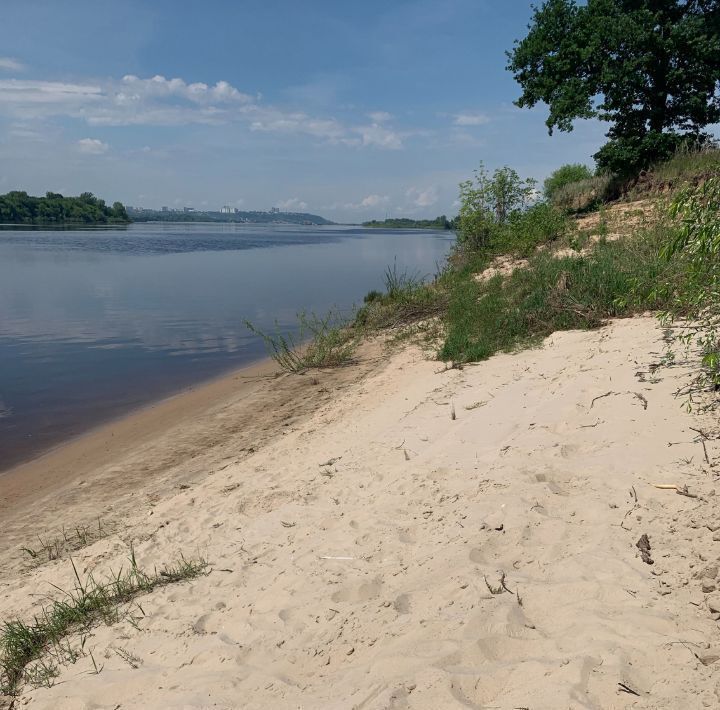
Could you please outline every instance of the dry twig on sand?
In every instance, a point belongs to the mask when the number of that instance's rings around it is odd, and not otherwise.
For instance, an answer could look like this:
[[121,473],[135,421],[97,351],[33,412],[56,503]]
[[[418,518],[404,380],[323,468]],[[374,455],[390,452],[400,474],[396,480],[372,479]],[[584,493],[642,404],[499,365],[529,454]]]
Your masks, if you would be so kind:
[[655,488],[663,490],[675,490],[677,494],[685,496],[691,498],[699,498],[699,495],[689,492],[687,484],[680,486],[676,484],[652,484]]
[[640,693],[639,693],[624,683],[620,682],[618,684],[620,692],[624,692],[635,696],[640,697]]

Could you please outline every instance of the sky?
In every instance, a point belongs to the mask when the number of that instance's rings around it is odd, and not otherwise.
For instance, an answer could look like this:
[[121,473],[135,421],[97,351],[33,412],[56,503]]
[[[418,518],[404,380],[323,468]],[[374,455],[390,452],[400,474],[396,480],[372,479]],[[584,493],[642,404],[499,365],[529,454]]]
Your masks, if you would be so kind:
[[458,186],[482,162],[490,169],[510,164],[524,177],[542,179],[565,162],[593,163],[591,156],[602,144],[606,127],[595,121],[580,122],[573,133],[548,136],[544,106],[521,110],[512,104],[521,91],[506,67],[505,51],[524,35],[532,12],[526,0],[234,0],[3,0],[3,21],[0,27],[0,193],[19,188],[32,194],[93,192],[107,201],[154,208],[187,206],[216,210],[225,205],[241,209],[307,211],[344,223],[395,215],[422,218],[456,214]]

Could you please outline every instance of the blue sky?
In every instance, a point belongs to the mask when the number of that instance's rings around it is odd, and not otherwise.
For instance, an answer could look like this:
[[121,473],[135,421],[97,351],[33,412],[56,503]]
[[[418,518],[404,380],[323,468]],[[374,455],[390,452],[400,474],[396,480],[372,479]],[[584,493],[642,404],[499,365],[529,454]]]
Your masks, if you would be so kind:
[[604,127],[595,122],[579,123],[573,133],[547,136],[544,109],[522,110],[512,106],[520,91],[505,68],[505,50],[524,34],[532,10],[525,0],[365,0],[361,4],[344,0],[203,0],[145,0],[4,0],[0,40],[0,192],[22,188],[34,194],[94,192],[107,200],[148,207],[177,206],[217,209],[226,204],[243,209],[281,208],[318,213],[338,221],[356,221],[388,215],[424,217],[456,213],[457,186],[482,160],[490,169],[507,164],[540,181],[563,162],[587,162],[603,141]]

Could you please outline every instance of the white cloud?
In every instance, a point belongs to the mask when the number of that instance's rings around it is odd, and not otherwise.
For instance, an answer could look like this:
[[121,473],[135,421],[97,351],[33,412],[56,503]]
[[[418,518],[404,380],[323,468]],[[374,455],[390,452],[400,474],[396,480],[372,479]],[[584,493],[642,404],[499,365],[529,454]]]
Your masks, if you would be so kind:
[[17,60],[13,58],[7,57],[0,57],[0,70],[11,71],[23,71],[25,67],[22,63]]
[[251,131],[305,135],[331,143],[352,146],[369,146],[386,149],[401,149],[404,135],[386,125],[392,116],[384,112],[371,113],[372,124],[364,125],[342,122],[334,118],[313,116],[301,111],[290,111],[262,103],[260,95],[250,96],[223,80],[211,85],[158,75],[147,79],[127,74],[121,80],[81,83],[10,79],[0,81],[0,115],[27,120],[68,117],[83,121],[90,126],[121,126],[144,125],[167,126],[198,124],[218,125],[238,122],[245,123]]
[[245,113],[251,117],[255,117],[250,124],[250,130],[255,131],[289,133],[300,133],[336,142],[341,140],[347,131],[340,123],[333,119],[317,119],[300,112],[287,113],[271,108],[265,108],[257,105],[248,108]]
[[346,142],[351,145],[358,144],[364,146],[373,146],[390,149],[398,149],[402,148],[402,135],[377,123],[365,126],[359,126],[352,129],[352,132],[360,135],[359,141],[354,141],[350,139]]
[[345,209],[356,210],[368,209],[386,205],[389,203],[389,197],[385,195],[372,194],[365,197],[357,203],[349,203],[344,205]]
[[179,78],[168,79],[161,75],[157,75],[149,79],[142,79],[134,75],[127,75],[122,78],[121,87],[115,94],[115,102],[120,103],[137,101],[145,97],[178,97],[198,104],[217,103],[250,103],[254,100],[250,95],[244,94],[225,81],[219,81],[213,86],[198,82],[189,84]]
[[381,205],[387,204],[389,200],[388,196],[381,196],[376,194],[372,194],[364,198],[360,203],[360,208],[375,207]]
[[307,210],[308,206],[306,202],[294,197],[278,203],[277,206],[280,210],[288,212],[299,211],[303,211]]
[[463,112],[454,115],[454,125],[461,126],[477,126],[486,124],[490,122],[489,118],[486,114],[479,112]]
[[456,127],[451,129],[449,139],[451,145],[457,145],[464,146],[468,148],[477,148],[484,147],[487,141],[483,138],[479,138],[476,133],[471,132],[463,128]]
[[423,208],[432,206],[439,200],[437,189],[433,186],[423,189],[412,187],[406,191],[406,197],[409,198],[414,206]]
[[85,138],[77,141],[77,145],[80,152],[92,155],[98,155],[106,153],[110,146],[98,139],[89,138]]
[[13,104],[23,108],[46,107],[49,113],[66,113],[77,105],[89,104],[103,98],[103,90],[100,86],[59,82],[39,81],[10,79],[0,81],[0,99],[5,106],[11,108]]
[[27,142],[49,142],[51,137],[48,131],[44,127],[31,124],[26,124],[22,122],[13,122],[8,127],[8,134],[12,139]]

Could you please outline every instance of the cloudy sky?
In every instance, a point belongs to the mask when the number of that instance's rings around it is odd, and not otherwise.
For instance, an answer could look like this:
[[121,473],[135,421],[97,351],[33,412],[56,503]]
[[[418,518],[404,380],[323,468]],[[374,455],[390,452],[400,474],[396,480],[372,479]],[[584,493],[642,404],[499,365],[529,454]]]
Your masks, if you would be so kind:
[[355,221],[388,215],[427,217],[456,213],[457,182],[468,177],[481,160],[491,169],[508,163],[524,175],[541,179],[563,162],[587,162],[603,141],[603,127],[593,121],[579,124],[574,133],[547,137],[544,110],[521,110],[511,104],[520,91],[505,68],[505,52],[524,32],[532,10],[526,0],[363,0],[205,0],[201,3],[172,0],[3,0],[3,21],[0,27],[0,192],[21,188],[33,194],[93,192],[107,200],[148,207],[177,206],[218,209],[225,204],[245,209],[280,208],[317,213],[338,221]]

